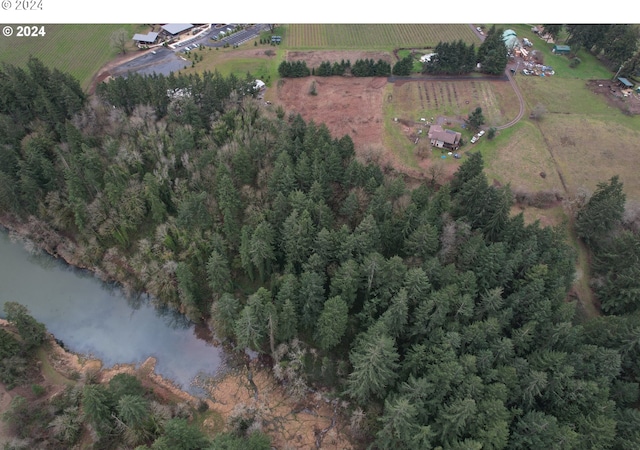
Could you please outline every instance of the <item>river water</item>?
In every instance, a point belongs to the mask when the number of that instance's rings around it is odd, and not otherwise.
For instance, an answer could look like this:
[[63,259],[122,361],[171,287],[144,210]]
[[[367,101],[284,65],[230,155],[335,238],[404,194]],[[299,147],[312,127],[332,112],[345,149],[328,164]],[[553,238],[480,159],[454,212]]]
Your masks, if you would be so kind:
[[0,316],[5,317],[3,307],[5,302],[14,301],[25,305],[35,319],[45,324],[48,330],[71,351],[92,356],[102,360],[104,367],[111,367],[116,364],[131,363],[138,365],[151,356],[157,358],[156,373],[173,381],[182,388],[194,394],[202,393],[192,384],[197,375],[214,376],[222,366],[224,354],[221,349],[196,337],[193,325],[184,316],[169,310],[157,310],[146,297],[132,298],[126,296],[120,288],[103,282],[89,272],[76,269],[40,251],[35,251],[22,242],[12,240],[6,230],[0,228]]

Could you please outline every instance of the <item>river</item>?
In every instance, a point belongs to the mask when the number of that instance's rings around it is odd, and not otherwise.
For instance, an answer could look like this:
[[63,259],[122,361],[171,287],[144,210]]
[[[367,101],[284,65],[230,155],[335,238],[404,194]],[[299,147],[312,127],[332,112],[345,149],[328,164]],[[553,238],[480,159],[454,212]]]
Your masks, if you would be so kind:
[[103,282],[87,271],[77,269],[40,251],[34,250],[24,243],[12,240],[5,229],[0,228],[0,317],[5,317],[3,307],[5,302],[14,301],[25,305],[35,319],[43,323],[56,338],[62,340],[66,348],[76,353],[92,356],[101,360],[106,368],[119,364],[140,364],[150,356],[157,358],[156,373],[174,382],[183,389],[197,395],[201,391],[192,384],[198,375],[214,376],[223,364],[224,354],[222,349],[196,337],[194,325],[183,316],[170,310],[156,309],[146,297],[130,298],[118,286]]

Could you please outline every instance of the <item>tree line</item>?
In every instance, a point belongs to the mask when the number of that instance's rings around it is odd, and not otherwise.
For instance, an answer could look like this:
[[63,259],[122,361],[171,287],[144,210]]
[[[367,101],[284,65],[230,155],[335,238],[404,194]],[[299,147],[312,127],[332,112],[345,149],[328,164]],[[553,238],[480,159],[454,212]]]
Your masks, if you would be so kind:
[[[220,79],[216,109],[202,102],[182,77],[192,95],[169,95],[164,116],[144,100],[126,107],[114,104],[107,84],[93,102],[85,102],[76,114],[57,125],[66,137],[52,136],[32,123],[30,136],[0,150],[15,162],[2,168],[2,211],[25,219],[32,214],[48,226],[75,239],[84,263],[154,295],[158,302],[177,308],[194,321],[208,323],[219,337],[237,346],[272,355],[274,376],[298,396],[315,383],[330,384],[350,405],[354,436],[375,448],[638,448],[639,433],[640,417],[633,406],[638,399],[633,318],[608,335],[599,332],[614,327],[613,321],[581,323],[567,294],[575,276],[575,255],[561,230],[525,223],[523,215],[512,215],[513,195],[509,187],[488,184],[481,154],[469,154],[449,184],[408,187],[400,176],[384,173],[378,165],[358,161],[351,138],[332,136],[325,125],[304,121],[300,115],[272,112],[246,94],[243,84],[225,91],[230,80],[212,74],[212,80]],[[162,77],[140,77],[141,92],[155,92]],[[203,82],[193,75],[194,86]]]
[[[636,25],[626,24],[568,24],[564,26],[568,35],[566,42],[571,46],[574,53],[583,48],[587,51],[597,56],[602,56],[605,63],[612,70],[616,71],[622,66],[620,73],[624,76],[640,76],[640,49],[638,45],[640,38],[640,32]],[[562,31],[562,26],[551,26],[552,33],[556,37]]]
[[476,70],[477,64],[480,72],[493,75],[498,75],[503,73],[508,62],[507,49],[502,39],[503,29],[494,26],[487,31],[485,39],[476,52],[474,44],[467,45],[461,40],[454,42],[442,42],[438,43],[430,60],[424,63],[423,72],[430,74],[450,74],[457,75],[469,73]]
[[312,75],[325,76],[339,76],[347,74],[358,77],[364,77],[387,76],[391,75],[391,65],[387,62],[380,59],[377,62],[372,59],[359,59],[352,65],[350,60],[332,63],[328,61],[322,62],[318,68],[309,69],[305,61],[299,61],[291,62],[285,61],[281,62],[278,68],[279,75],[284,78],[289,78],[304,77]]

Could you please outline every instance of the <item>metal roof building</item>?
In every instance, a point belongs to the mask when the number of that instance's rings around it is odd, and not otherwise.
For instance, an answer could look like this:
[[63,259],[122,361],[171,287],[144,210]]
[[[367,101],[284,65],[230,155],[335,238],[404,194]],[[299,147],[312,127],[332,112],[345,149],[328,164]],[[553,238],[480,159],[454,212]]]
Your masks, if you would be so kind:
[[154,43],[158,36],[158,32],[150,32],[146,34],[134,34],[133,39],[135,41],[149,43]]
[[162,26],[163,31],[164,30],[171,35],[175,35],[187,30],[191,29],[195,25],[191,24],[166,24]]
[[569,54],[571,50],[570,46],[564,45],[554,45],[552,52],[555,54]]
[[520,46],[520,43],[518,39],[515,31],[510,29],[508,29],[503,32],[502,39],[504,43],[508,50],[514,50],[515,48]]
[[631,83],[627,78],[621,77],[617,77],[618,81],[624,85],[625,87],[629,88],[633,87],[633,83]]

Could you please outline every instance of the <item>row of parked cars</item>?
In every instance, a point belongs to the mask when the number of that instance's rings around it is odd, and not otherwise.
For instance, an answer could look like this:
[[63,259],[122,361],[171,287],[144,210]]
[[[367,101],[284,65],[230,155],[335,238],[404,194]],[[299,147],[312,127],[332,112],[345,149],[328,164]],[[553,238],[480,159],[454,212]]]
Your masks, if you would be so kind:
[[485,132],[486,131],[482,130],[475,135],[471,138],[470,143],[473,144],[479,140],[485,133]]

